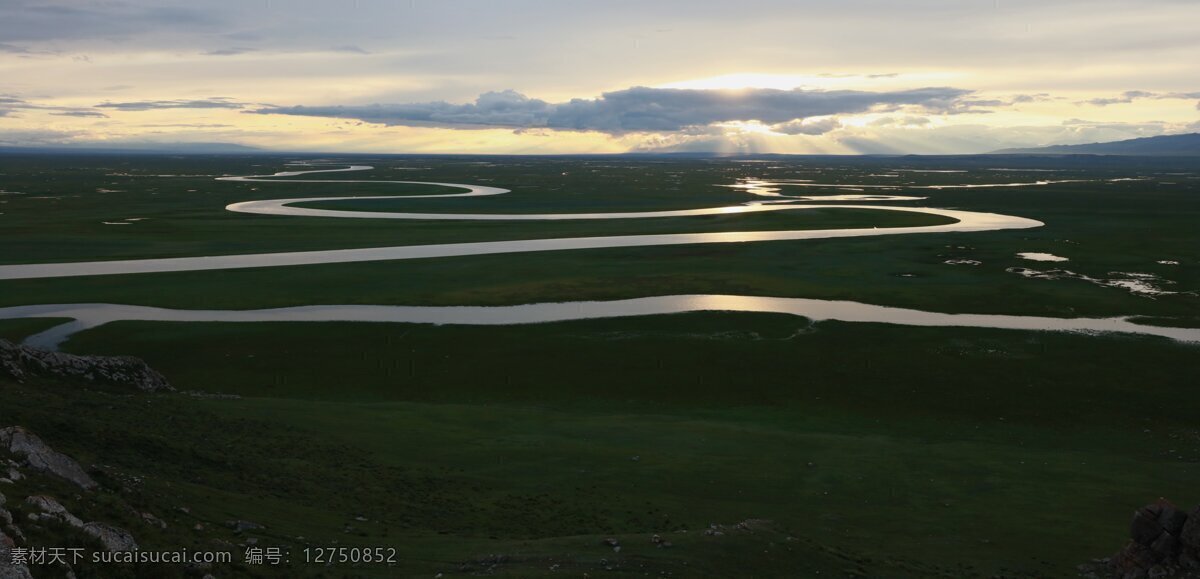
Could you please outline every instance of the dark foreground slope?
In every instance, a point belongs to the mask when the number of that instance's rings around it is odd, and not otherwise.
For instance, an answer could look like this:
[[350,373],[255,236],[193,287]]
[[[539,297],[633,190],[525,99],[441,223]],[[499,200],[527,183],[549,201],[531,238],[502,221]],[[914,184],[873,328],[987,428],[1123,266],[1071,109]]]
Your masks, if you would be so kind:
[[[50,494],[83,519],[103,521],[129,531],[143,549],[228,550],[238,562],[205,570],[217,576],[554,576],[564,573],[616,576],[737,577],[852,576],[881,577],[1072,577],[1078,564],[1115,551],[1125,539],[1130,511],[1163,495],[1188,505],[1196,500],[1194,394],[1188,377],[1200,372],[1194,348],[1150,339],[820,324],[792,318],[741,314],[691,314],[635,320],[610,320],[504,329],[338,324],[263,325],[122,323],[72,340],[79,352],[136,352],[163,370],[180,392],[145,393],[54,379],[0,382],[4,426],[21,425],[78,462],[100,486],[87,492],[57,487],[0,488],[18,503],[27,495]],[[304,565],[305,547],[383,547],[397,549],[394,565]],[[278,566],[247,565],[240,560],[254,545],[286,548],[293,562]],[[125,568],[127,576],[193,576],[185,566]],[[47,526],[44,542],[77,536]]]

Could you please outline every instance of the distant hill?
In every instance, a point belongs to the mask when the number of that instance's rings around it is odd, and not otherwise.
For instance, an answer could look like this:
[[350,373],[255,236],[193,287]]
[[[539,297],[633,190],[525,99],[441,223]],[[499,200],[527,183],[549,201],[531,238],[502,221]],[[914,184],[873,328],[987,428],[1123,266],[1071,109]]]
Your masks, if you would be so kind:
[[1076,154],[1091,155],[1170,156],[1200,156],[1200,133],[1150,137],[1111,142],[1074,145],[1060,145],[1036,148],[1017,148],[995,151],[995,154],[1052,155],[1072,155]]

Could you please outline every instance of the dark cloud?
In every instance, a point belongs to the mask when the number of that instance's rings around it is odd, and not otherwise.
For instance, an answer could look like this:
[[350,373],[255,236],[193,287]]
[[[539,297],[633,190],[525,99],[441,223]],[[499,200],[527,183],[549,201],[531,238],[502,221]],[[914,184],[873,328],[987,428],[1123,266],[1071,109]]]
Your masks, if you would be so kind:
[[37,108],[36,106],[23,99],[10,95],[0,95],[0,117],[7,117],[21,109]]
[[59,111],[50,113],[55,115],[83,117],[106,116],[101,113],[82,108],[45,105],[34,103],[13,95],[0,95],[0,117],[8,116],[20,110],[34,110]]
[[24,55],[33,53],[28,49],[20,46],[4,43],[0,43],[0,53],[19,54]]
[[769,128],[774,132],[792,135],[821,135],[842,127],[840,120],[835,117],[827,117],[813,120],[793,121],[773,125]]
[[232,47],[221,49],[208,51],[204,53],[205,55],[216,56],[227,56],[243,54],[257,51],[257,48],[247,47]]
[[52,115],[61,116],[66,116],[86,118],[108,118],[108,115],[98,111],[86,110],[72,110],[68,111],[51,113]]
[[157,30],[171,30],[176,32],[210,30],[225,24],[214,10],[177,6],[164,6],[151,3],[143,6],[133,2],[49,2],[42,0],[10,0],[0,7],[0,37],[10,41],[34,41],[39,42],[88,38],[117,39]]
[[96,108],[103,108],[124,111],[141,111],[163,109],[238,109],[247,105],[224,97],[216,97],[208,99],[186,100],[165,100],[118,102],[107,102],[95,105]]
[[413,126],[539,128],[598,131],[611,133],[680,131],[686,128],[724,122],[757,120],[765,124],[776,125],[806,118],[873,111],[888,111],[911,107],[930,113],[951,114],[980,111],[978,107],[995,105],[993,101],[973,101],[965,98],[973,91],[946,87],[880,92],[841,90],[836,91],[759,89],[717,90],[673,89],[636,87],[607,93],[596,99],[575,99],[559,104],[528,97],[512,90],[484,93],[474,103],[456,104],[443,101],[402,104],[379,104],[355,106],[315,106],[265,107],[248,112],[357,119],[373,123]]

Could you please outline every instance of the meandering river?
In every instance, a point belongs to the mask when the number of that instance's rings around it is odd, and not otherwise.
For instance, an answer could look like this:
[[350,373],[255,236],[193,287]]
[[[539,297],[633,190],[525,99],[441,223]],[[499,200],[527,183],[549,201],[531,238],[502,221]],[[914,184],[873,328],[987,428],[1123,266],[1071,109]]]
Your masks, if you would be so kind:
[[[194,322],[395,322],[436,324],[504,325],[704,311],[766,312],[802,316],[816,321],[831,320],[925,326],[953,326],[1082,332],[1120,332],[1164,337],[1179,341],[1200,343],[1200,329],[1140,325],[1125,318],[1062,318],[973,314],[949,314],[842,301],[731,295],[673,295],[600,302],[589,301],[492,307],[431,307],[368,305],[323,305],[257,310],[184,310],[113,304],[53,304],[0,308],[0,318],[69,318],[75,320],[30,337],[26,343],[53,349],[75,332],[122,320]],[[926,213],[955,219],[955,223],[914,227],[667,234],[545,239],[175,258],[12,265],[0,266],[0,280],[191,271],[451,257],[475,255],[605,248],[751,242],[956,232],[979,232],[1040,227],[1040,221],[1007,215],[934,208],[881,205],[756,202],[732,206],[666,211],[565,214],[533,214],[365,212],[298,207],[294,204],[349,199],[391,199],[395,196],[289,198],[235,203],[226,207],[229,211],[286,216],[385,219],[522,221],[527,220],[625,219],[844,208]],[[222,181],[350,183],[356,182],[437,185],[466,190],[461,193],[404,196],[400,199],[492,196],[510,192],[506,189],[474,185],[409,181],[371,181],[278,179],[306,174],[370,170],[371,166],[355,165],[346,168],[279,172],[272,175],[220,177]],[[910,201],[922,198],[884,195],[836,195],[838,201]],[[778,199],[779,195],[759,182],[755,194]],[[796,197],[796,202],[817,201],[819,196]]]

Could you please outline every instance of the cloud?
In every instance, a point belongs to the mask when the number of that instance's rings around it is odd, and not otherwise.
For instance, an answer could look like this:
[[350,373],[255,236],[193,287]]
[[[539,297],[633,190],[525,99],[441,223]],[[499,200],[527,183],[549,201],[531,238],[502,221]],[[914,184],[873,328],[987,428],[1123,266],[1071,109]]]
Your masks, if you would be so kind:
[[94,106],[98,108],[104,108],[123,111],[141,111],[163,109],[241,109],[247,104],[234,101],[226,97],[215,97],[208,99],[184,100],[161,100],[118,102],[105,102]]
[[351,45],[341,45],[330,48],[330,51],[335,52],[353,53],[365,55],[370,54],[370,52],[356,45],[349,44]]
[[0,43],[0,53],[4,53],[25,55],[33,53],[28,49],[20,46],[4,43]]
[[841,128],[842,124],[837,117],[823,117],[821,118],[810,118],[801,120],[797,120],[771,125],[770,130],[777,133],[792,135],[821,135],[832,131]]
[[215,56],[225,56],[238,55],[257,51],[258,49],[250,47],[229,47],[231,48],[218,49],[205,52],[204,55]]
[[1116,104],[1125,104],[1141,99],[1152,99],[1156,100],[1171,99],[1200,99],[1200,92],[1176,92],[1160,93],[1137,90],[1132,91],[1127,91],[1116,97],[1096,98],[1083,101],[1079,101],[1075,104],[1088,104],[1101,107]]
[[235,126],[230,124],[216,123],[165,123],[161,124],[143,124],[137,126],[144,128],[229,128]]
[[1037,93],[1035,94],[1018,94],[1011,97],[1010,102],[1014,104],[1022,104],[1027,103],[1052,101],[1056,99],[1047,93]]
[[61,116],[65,116],[85,118],[108,118],[108,115],[98,111],[84,110],[70,110],[68,111],[51,113],[52,115]]
[[101,113],[82,108],[46,105],[42,105],[34,103],[13,95],[4,95],[0,94],[0,117],[6,117],[20,110],[35,110],[58,111],[50,113],[55,115],[66,116],[86,117],[93,116],[106,116]]
[[557,103],[532,98],[511,90],[483,93],[473,103],[457,104],[441,101],[419,103],[328,106],[263,107],[249,112],[257,113],[357,119],[374,123],[406,126],[544,128],[563,130],[597,131],[615,134],[634,132],[669,132],[724,122],[756,120],[769,125],[778,125],[812,117],[914,108],[928,113],[953,114],[979,111],[978,107],[996,105],[994,101],[972,101],[966,98],[972,91],[948,87],[876,92],[852,90],[757,89],[713,90],[634,87],[629,89],[608,92],[595,99],[578,99]]
[[870,125],[876,127],[894,126],[895,127],[913,127],[926,126],[932,122],[928,117],[914,116],[894,117],[888,116],[879,118],[871,122]]
[[163,6],[156,3],[116,2],[96,2],[92,3],[14,0],[0,7],[0,38],[41,42],[62,39],[66,40],[91,38],[118,39],[158,30],[170,30],[176,33],[217,29],[224,21],[215,11],[207,9]]

